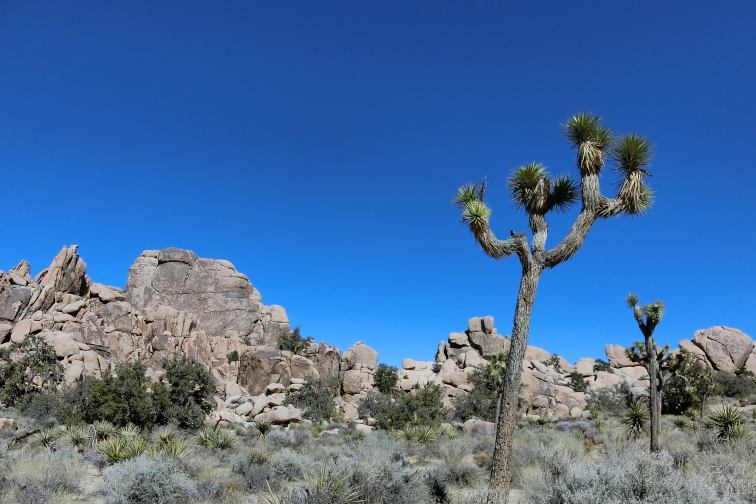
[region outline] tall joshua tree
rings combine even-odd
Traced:
[[[659,352],[653,337],[653,332],[663,317],[664,305],[660,300],[651,304],[639,305],[638,297],[634,294],[629,294],[627,298],[627,304],[633,311],[634,317],[644,337],[645,352],[636,352],[645,365],[650,378],[649,389],[650,437],[650,450],[654,452],[659,451],[660,422],[662,406],[662,384],[660,368],[660,361],[665,357],[666,349]]]
[[[510,349],[507,362],[502,405],[499,414],[490,484],[507,498],[511,481],[512,435],[515,427],[522,363],[527,343],[532,309],[540,276],[545,269],[552,268],[572,257],[582,245],[590,229],[596,221],[625,213],[632,215],[643,213],[651,204],[652,194],[644,182],[652,147],[643,137],[634,134],[626,135],[615,142],[611,130],[601,124],[601,118],[592,114],[580,114],[572,117],[565,125],[566,137],[577,152],[577,165],[580,175],[579,185],[565,175],[553,179],[541,163],[530,163],[516,169],[508,180],[513,200],[527,214],[532,237],[530,243],[525,234],[510,232],[508,239],[498,239],[491,230],[489,223],[491,211],[485,202],[486,182],[461,187],[455,199],[462,212],[462,221],[467,224],[485,253],[495,259],[517,254],[522,268],[522,275],[515,310]],[[546,217],[551,211],[566,209],[577,200],[581,200],[581,210],[565,238],[554,248],[546,249],[548,228]],[[614,160],[623,178],[616,196],[610,199],[603,195],[600,186],[600,175],[607,157]]]

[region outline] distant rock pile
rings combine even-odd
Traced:
[[[192,251],[173,248],[144,251],[130,268],[125,290],[93,282],[86,274],[86,266],[75,246],[63,247],[48,268],[32,279],[30,265],[24,260],[7,272],[0,272],[0,345],[6,346],[35,334],[48,341],[65,368],[65,383],[72,384],[89,377],[99,377],[119,362],[138,361],[147,365],[151,380],[160,380],[162,373],[160,363],[177,355],[192,357],[206,365],[217,383],[217,408],[211,417],[220,422],[245,422],[264,419],[282,425],[301,420],[302,412],[286,403],[286,391],[301,389],[307,381],[323,378],[339,379],[342,387],[336,403],[346,420],[368,422],[358,418],[358,404],[372,388],[379,354],[360,341],[343,353],[326,343],[311,343],[302,356],[277,349],[278,336],[290,330],[287,312],[279,305],[264,305],[259,291],[227,260],[198,258]],[[596,370],[594,359],[582,358],[574,365],[537,347],[528,346],[523,367],[521,398],[524,415],[555,418],[587,416],[587,394],[600,389],[628,388],[637,395],[645,393],[648,377],[644,368],[628,359],[622,346],[606,345],[606,355],[612,370]],[[435,362],[405,359],[399,374],[399,387],[407,392],[431,382],[441,387],[445,404],[452,405],[454,398],[471,390],[470,375],[485,365],[491,356],[509,349],[510,339],[497,333],[493,317],[471,317],[464,332],[453,332],[438,345]],[[692,340],[682,340],[679,345],[716,370],[731,372],[744,368],[756,373],[756,351],[752,338],[739,330],[720,326],[697,331]],[[590,384],[586,393],[571,389],[569,373],[577,370]]]

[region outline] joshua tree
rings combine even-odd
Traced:
[[[495,421],[498,423],[501,408],[504,385],[504,381],[506,370],[507,352],[498,352],[491,357],[485,367],[484,372],[492,381],[495,385],[495,389],[497,394],[496,401],[496,408]]]
[[[611,130],[602,125],[599,117],[591,114],[579,114],[568,120],[565,126],[567,139],[577,151],[577,167],[580,173],[579,186],[566,175],[553,179],[541,163],[530,163],[515,170],[508,182],[515,204],[527,213],[532,237],[530,244],[525,234],[511,232],[507,239],[498,239],[491,230],[489,222],[491,212],[484,200],[486,183],[466,185],[459,189],[455,201],[461,208],[463,222],[467,224],[485,253],[496,259],[517,255],[523,268],[515,310],[510,351],[507,362],[502,405],[499,414],[490,484],[506,497],[511,483],[512,436],[515,426],[522,365],[528,338],[531,313],[540,276],[545,269],[554,267],[572,257],[582,245],[590,229],[596,221],[624,213],[634,215],[644,212],[651,205],[652,195],[644,181],[652,147],[643,137],[633,134],[622,137],[615,144]],[[578,199],[582,201],[581,209],[569,232],[560,244],[550,250],[546,248],[548,228],[546,216],[550,211],[566,209]],[[607,156],[615,160],[623,179],[615,199],[603,195],[600,188],[600,175]]]
[[[666,353],[666,348],[659,353],[653,337],[653,332],[663,316],[664,306],[660,300],[650,304],[638,306],[638,297],[634,294],[629,294],[627,298],[627,304],[633,311],[634,317],[644,337],[645,351],[641,354],[640,359],[645,365],[650,378],[649,389],[650,439],[650,448],[652,452],[659,451],[659,442],[662,394],[662,382],[660,370],[660,360],[663,360]]]

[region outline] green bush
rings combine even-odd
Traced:
[[[279,336],[278,341],[278,349],[285,351],[289,351],[295,354],[300,355],[304,354],[309,347],[314,338],[310,337],[304,338],[301,335],[301,330],[300,326],[296,326],[293,331],[286,331]]]
[[[181,427],[195,429],[202,425],[205,417],[213,408],[214,384],[212,376],[204,365],[192,359],[184,357],[179,357],[163,364],[166,374],[165,378],[168,383],[168,395],[171,413],[169,417]],[[161,409],[168,408],[168,404],[160,404]]]
[[[397,430],[403,429],[408,426],[438,426],[446,419],[447,411],[442,402],[440,385],[429,384],[424,387],[415,389],[411,392],[397,394],[393,397],[376,392],[372,392],[359,404],[358,411],[360,416],[375,418],[378,428]]]
[[[383,394],[387,394],[395,392],[398,381],[397,368],[382,363],[378,365],[374,375],[374,384],[376,389]]]
[[[725,396],[746,400],[752,400],[756,394],[756,378],[753,374],[746,370],[740,370],[733,374],[722,372],[716,374],[716,381],[719,387],[721,394]]]
[[[302,409],[304,418],[317,422],[332,419],[336,413],[336,408],[334,400],[338,394],[340,386],[339,380],[327,379],[308,381],[300,390],[294,391],[290,391],[287,395],[286,402]]]
[[[140,363],[120,363],[114,373],[106,372],[101,379],[91,378],[68,392],[64,401],[65,418],[70,424],[79,421],[91,423],[103,420],[120,427],[131,424],[141,428],[150,428],[156,425],[175,423],[184,428],[195,429],[201,425],[207,413],[212,410],[214,389],[212,378],[204,366],[196,361],[180,357],[164,363],[166,382],[149,383],[145,375],[146,367]]]
[[[569,386],[576,392],[586,392],[588,389],[588,383],[580,372],[576,371],[572,371],[569,375],[570,382]]]
[[[150,396],[147,390],[146,367],[140,363],[121,363],[116,368],[115,373],[106,372],[101,379],[88,379],[82,383],[78,400],[78,409],[83,420],[87,423],[103,420],[107,421],[117,426],[124,426],[131,424],[141,427],[150,427],[155,424],[155,414]]]
[[[690,352],[683,350],[670,360],[665,372],[666,376],[662,386],[662,395],[664,399],[662,403],[662,409],[663,413],[680,415],[686,413],[689,409],[696,407],[702,411],[709,396],[717,392],[718,388],[715,372],[703,363]]]
[[[476,418],[488,421],[494,421],[496,412],[497,393],[497,380],[493,375],[482,370],[477,370],[470,375],[469,380],[473,386],[473,390],[466,394],[460,395],[455,398],[453,403],[455,418],[464,421],[470,418]]]
[[[604,371],[602,372],[614,373],[614,370],[609,363],[601,359],[595,359],[593,369],[594,373]]]
[[[19,343],[12,343],[6,348],[0,348],[0,404],[6,407],[13,406],[39,392],[54,390],[63,378],[63,367],[58,361],[54,350],[48,343],[38,336],[29,336]]]

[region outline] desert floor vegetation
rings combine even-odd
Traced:
[[[116,427],[106,422],[38,428],[34,419],[16,413],[17,432],[4,432],[0,441],[0,504],[74,503],[136,504],[211,503],[237,504],[416,503],[484,503],[494,498],[487,492],[494,438],[494,424],[475,419],[432,426],[366,432],[346,423],[302,423],[287,429],[204,426],[194,431],[169,426],[143,430],[132,426]],[[593,408],[594,418],[554,422],[520,421],[514,439],[513,503],[723,503],[744,504],[756,501],[754,414],[747,409],[733,407],[724,397],[704,417],[663,415],[661,424],[662,448],[658,453],[648,453],[648,434],[640,427],[628,426],[627,414]],[[19,432],[34,432],[19,441]]]

